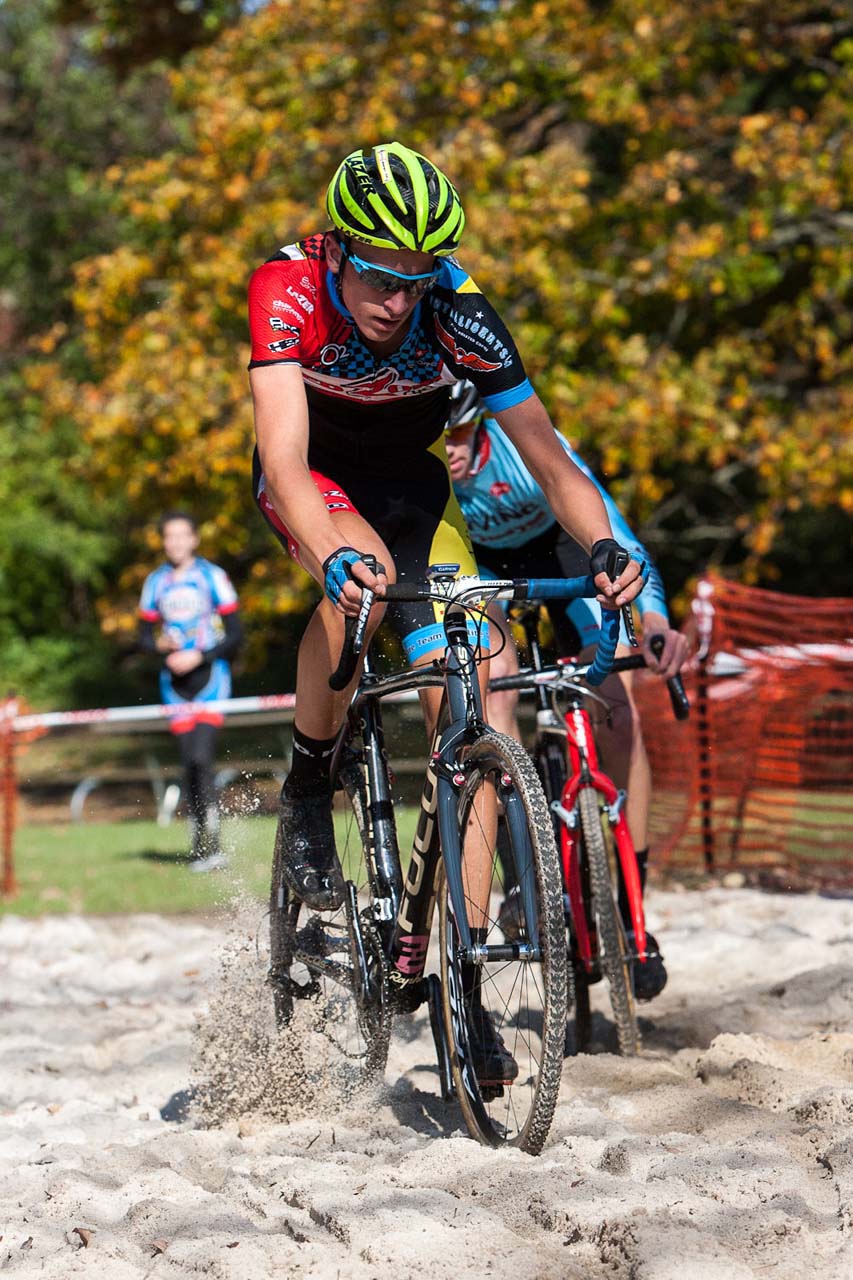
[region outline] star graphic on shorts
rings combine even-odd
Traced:
[[[483,318],[483,314],[480,310],[475,314],[475,318],[479,320]]]

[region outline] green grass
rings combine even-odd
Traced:
[[[235,894],[263,900],[267,894],[276,820],[271,817],[226,818],[223,823],[223,847],[230,857],[229,870],[200,876],[190,871],[184,857],[187,847],[186,827],[179,821],[163,829],[154,822],[132,822],[22,827],[16,835],[15,871],[20,893],[14,898],[0,901],[0,914],[35,916],[51,913],[117,914],[135,912],[154,912],[164,914],[199,913],[226,908]],[[398,816],[399,837],[405,865],[412,840],[416,816],[415,809],[400,809]]]

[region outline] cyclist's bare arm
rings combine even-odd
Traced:
[[[309,427],[308,408],[300,366],[294,363],[255,368],[249,372],[254,404],[256,436],[268,494],[275,510],[299,545],[302,564],[322,586],[324,578],[322,564],[342,543],[341,530],[328,512],[311,476],[307,460]],[[361,589],[349,581],[342,590],[338,607],[345,613],[357,614],[361,601]],[[381,593],[383,583],[361,561],[354,567],[360,582]]]
[[[535,394],[520,404],[494,414],[497,420],[521,455],[524,462],[544,492],[559,524],[589,552],[596,541],[613,537],[604,502],[594,484],[574,465],[560,445],[547,412]],[[611,606],[621,606],[632,601],[643,587],[640,566],[632,559],[612,584],[604,573],[596,577],[600,603]]]

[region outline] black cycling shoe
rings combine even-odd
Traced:
[[[633,967],[634,993],[637,1001],[649,1001],[661,993],[667,982],[667,971],[655,937],[647,931],[646,935],[646,949],[647,957],[645,962],[635,961]],[[627,936],[630,947],[635,948],[634,934],[630,931]]]
[[[479,1007],[470,1011],[468,1017],[469,1045],[472,1066],[479,1085],[484,1086],[500,1086],[511,1083],[518,1075],[519,1067],[495,1028],[491,1014]]]
[[[291,893],[313,910],[324,911],[338,909],[344,901],[345,886],[335,846],[329,789],[303,792],[295,788],[290,790],[286,781],[281,792],[279,814],[282,842],[282,876]]]
[[[521,939],[524,922],[524,916],[519,887],[517,886],[509,891],[500,906],[497,921],[498,926],[501,930],[507,943],[517,942]]]

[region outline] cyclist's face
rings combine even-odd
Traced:
[[[464,481],[470,472],[472,463],[475,431],[474,424],[470,424],[454,429],[445,435],[445,441],[452,483],[458,483]]]
[[[408,321],[419,300],[418,296],[410,296],[403,288],[391,293],[372,288],[362,280],[352,264],[344,261],[336,237],[330,234],[326,239],[327,260],[331,269],[336,275],[342,301],[351,313],[360,332],[368,341],[380,344],[402,342],[406,335]],[[411,276],[429,273],[435,269],[435,259],[431,255],[404,249],[383,249],[353,241],[350,247],[360,260],[373,264],[380,269],[386,269]]]
[[[194,554],[199,542],[198,536],[192,525],[187,520],[180,518],[168,520],[163,529],[163,547],[166,557],[174,567],[180,567],[188,563],[194,558]]]

